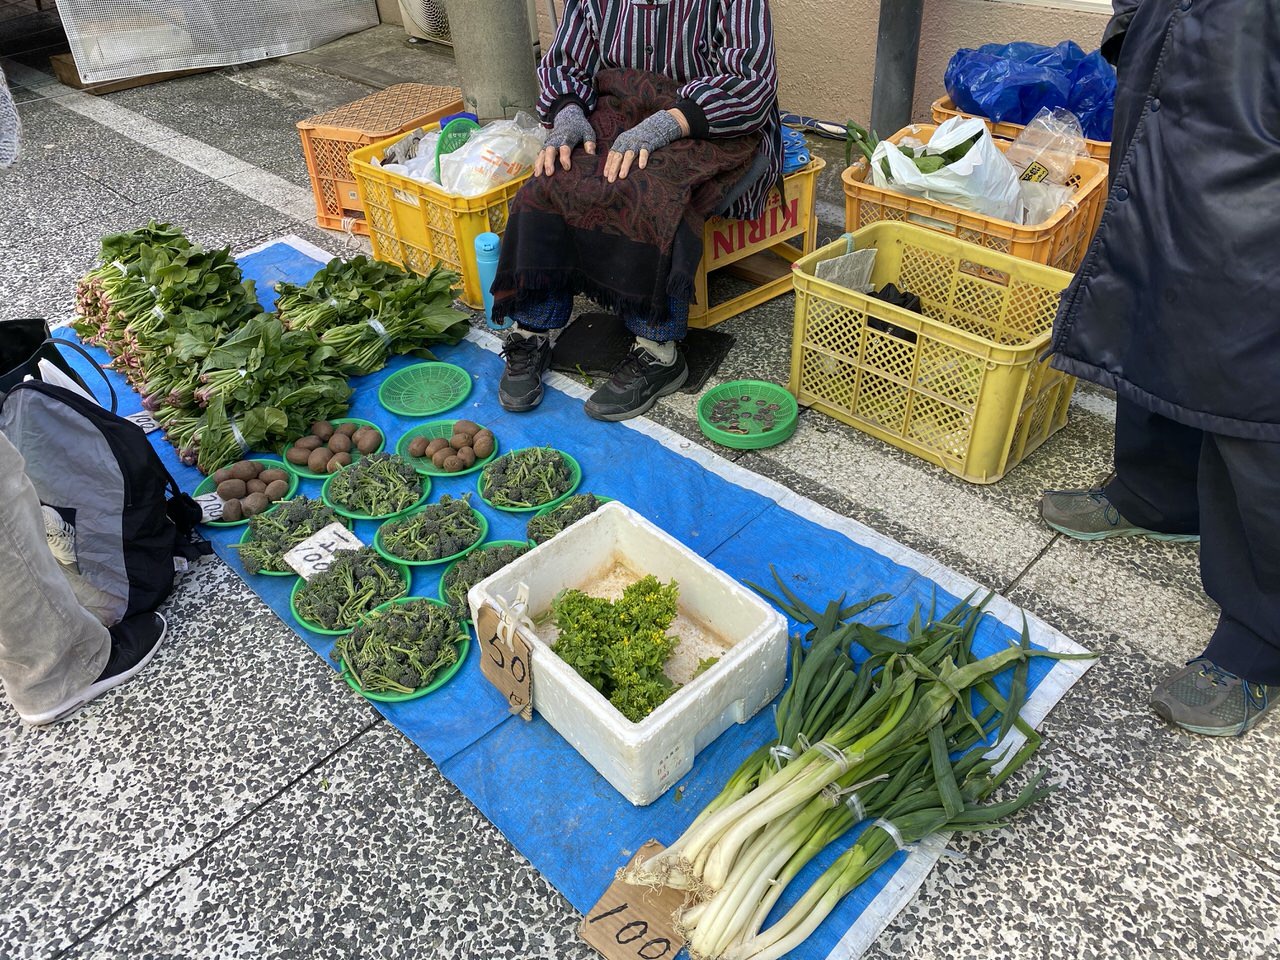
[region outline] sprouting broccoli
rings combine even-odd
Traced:
[[[408,589],[407,579],[401,571],[382,558],[372,548],[366,547],[359,550],[338,552],[329,568],[315,575],[300,588],[294,598],[294,604],[300,617],[309,623],[327,630],[341,630],[355,627],[362,616],[383,603],[404,596]]]
[[[284,554],[314,534],[340,519],[332,509],[321,501],[299,497],[282,503],[273,511],[252,517],[249,522],[249,534],[246,540],[235,546],[247,571],[252,574],[267,572],[291,573],[283,558]]]
[[[593,512],[604,502],[592,493],[571,496],[560,504],[546,513],[531,518],[527,526],[527,536],[536,544],[540,544],[550,539],[564,529]]]
[[[526,509],[550,503],[568,491],[573,483],[572,474],[564,455],[551,447],[535,447],[514,451],[497,458],[482,471],[480,486],[483,497],[495,506]]]
[[[444,576],[444,596],[455,615],[464,619],[469,617],[467,594],[472,586],[501,569],[527,551],[529,546],[522,544],[482,547],[466,555],[447,570]]]
[[[372,517],[384,517],[393,515],[409,508],[421,498],[423,493],[422,479],[412,465],[398,454],[378,453],[366,456],[351,466],[346,467],[328,481],[328,497],[330,501],[349,511]]]
[[[458,500],[445,494],[439,502],[403,518],[387,522],[379,531],[381,546],[396,557],[412,563],[429,563],[456,556],[479,542],[485,529],[480,516],[470,505],[470,494]]]
[[[415,599],[372,613],[349,634],[338,640],[330,657],[341,662],[365,692],[409,693],[428,685],[439,672],[457,661],[461,633],[458,621],[445,606],[426,599]]]

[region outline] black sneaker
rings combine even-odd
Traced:
[[[526,336],[514,331],[507,337],[502,352],[506,365],[499,386],[499,398],[502,408],[512,412],[522,412],[534,409],[541,403],[544,391],[542,378],[551,361],[551,347],[549,335]]]
[[[687,363],[679,348],[672,364],[663,364],[642,347],[637,346],[615,367],[610,379],[586,401],[585,410],[589,416],[602,421],[622,421],[641,415],[650,409],[659,398],[677,392],[686,382],[689,372]]]
[[[98,678],[86,688],[53,709],[37,714],[20,714],[23,720],[32,725],[45,725],[69,718],[89,702],[111,689],[128,681],[143,669],[161,645],[167,631],[167,623],[160,614],[147,613],[134,616],[110,628],[111,648],[107,663]]]

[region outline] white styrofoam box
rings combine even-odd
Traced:
[[[532,646],[534,709],[633,805],[648,805],[692,768],[694,757],[732,724],[745,722],[778,693],[786,680],[787,630],[785,618],[762,599],[623,504],[615,501],[603,506],[475,586],[467,595],[473,619],[486,603],[498,609],[515,602],[520,584],[528,587],[528,614],[536,619],[563,589],[591,590],[591,586],[621,563],[638,577],[649,574],[678,583],[681,614],[729,644],[716,664],[683,686],[639,724],[630,722],[533,632],[522,627],[519,632]]]

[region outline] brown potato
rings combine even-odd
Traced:
[[[449,440],[442,438],[435,438],[430,441],[427,448],[427,454],[433,456],[440,450],[450,448]]]
[[[439,450],[433,455],[432,460],[433,464],[438,468],[442,469],[446,459],[455,455],[450,447],[446,447]]]
[[[418,436],[411,441],[408,447],[408,453],[410,457],[419,458],[427,454],[429,446],[429,442],[427,438],[422,436]]]
[[[225,481],[233,478],[229,469],[224,467],[213,474],[213,481],[216,487]]]
[[[245,517],[252,517],[264,512],[268,509],[271,505],[265,493],[252,493],[240,501],[242,512]]]
[[[357,450],[363,454],[374,453],[383,442],[382,434],[374,428],[368,427],[357,431],[352,439]]]
[[[478,432],[482,429],[479,425],[469,420],[463,419],[455,422],[453,429],[455,433],[464,432],[470,434],[474,434]]]
[[[221,520],[227,522],[238,522],[244,518],[241,501],[237,499],[233,499],[225,502],[223,506]]]
[[[326,420],[313,422],[310,429],[312,435],[318,438],[323,443],[329,440],[335,432],[335,428],[333,424]]]
[[[457,457],[462,460],[464,469],[473,466],[477,459],[472,447],[464,447],[456,453]]]
[[[463,460],[456,455],[450,455],[444,461],[442,467],[446,472],[455,473],[461,471],[464,467]]]
[[[285,456],[286,460],[290,463],[299,466],[306,466],[308,462],[311,451],[296,445],[287,449]]]
[[[335,453],[349,452],[353,449],[353,445],[351,437],[337,432],[329,441],[328,445],[328,449],[331,453]]]
[[[248,481],[246,485],[247,490],[247,494],[260,493],[264,493],[268,485],[260,479],[255,478],[255,479]]]
[[[307,436],[301,438],[295,442],[294,447],[308,451],[317,449],[323,445],[323,441],[319,437],[313,436]]]
[[[242,460],[230,466],[231,477],[237,479],[247,481],[256,478],[262,469],[256,464],[248,460]]]
[[[265,470],[256,478],[267,484],[277,481],[288,481],[289,475],[285,470],[277,468]]]
[[[344,452],[334,454],[327,464],[324,472],[330,473],[334,473],[351,464],[352,459],[349,453]]]
[[[267,498],[270,502],[277,502],[286,496],[289,485],[287,481],[282,479],[276,479],[269,483],[264,491]]]
[[[332,456],[332,452],[324,446],[315,450],[311,451],[307,465],[308,470],[313,473],[318,473],[325,472],[326,467]]]
[[[492,435],[488,437],[478,434],[474,440],[472,448],[474,453],[477,458],[483,460],[493,453],[495,445]]]
[[[247,486],[245,481],[233,478],[225,480],[217,485],[217,494],[224,501],[237,500],[247,495]]]
[[[472,445],[472,437],[468,434],[459,434],[455,433],[450,440],[450,446],[455,451]]]
[[[494,439],[494,434],[486,428],[483,428],[475,432],[474,439],[478,439],[482,437],[487,437],[490,439]]]
[[[346,422],[337,426],[336,431],[338,433],[344,434],[348,437],[351,437],[361,425],[350,422]]]

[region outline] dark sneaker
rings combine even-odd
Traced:
[[[1164,720],[1190,732],[1212,736],[1239,736],[1253,727],[1280,699],[1280,686],[1269,686],[1247,682],[1202,657],[1193,660],[1157,687],[1152,696],[1151,707]]]
[[[527,336],[514,332],[507,336],[502,352],[506,365],[499,386],[499,398],[501,406],[508,411],[523,412],[536,408],[543,398],[544,390],[542,379],[551,362],[551,349],[550,338],[545,335]]]
[[[37,714],[20,714],[23,720],[33,725],[50,724],[69,718],[89,702],[111,689],[128,681],[144,668],[160,646],[167,632],[167,623],[160,614],[148,613],[132,617],[110,628],[111,648],[107,663],[98,678],[86,688],[53,709]]]
[[[689,372],[687,362],[679,349],[672,364],[663,364],[642,347],[636,346],[615,368],[609,380],[586,401],[585,410],[589,416],[602,421],[622,421],[641,415],[650,409],[659,398],[677,392],[686,382]]]
[[[1141,536],[1160,541],[1181,542],[1196,542],[1201,538],[1196,534],[1178,534],[1164,533],[1136,526],[1125,519],[1110,502],[1101,487],[1089,490],[1047,491],[1042,497],[1040,508],[1041,516],[1050,527],[1066,535],[1080,540],[1093,541],[1116,537]]]

